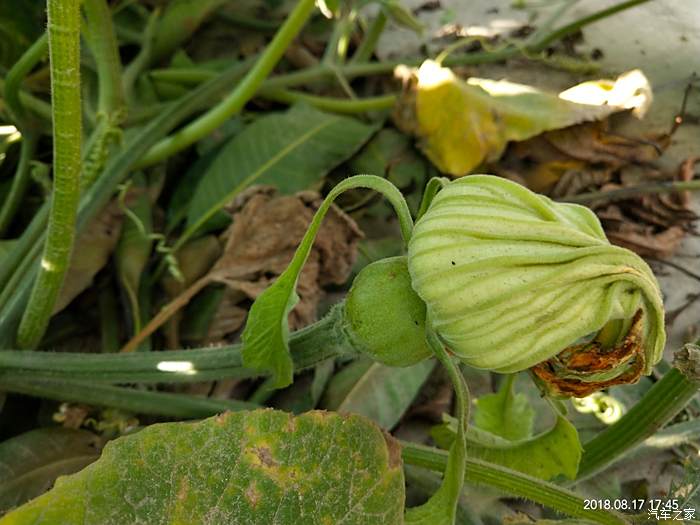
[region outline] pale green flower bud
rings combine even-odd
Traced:
[[[427,212],[417,223],[409,246],[408,265],[413,287],[426,304],[428,318],[450,350],[469,366],[508,374],[537,366],[533,371],[558,394],[579,396],[612,384],[635,381],[641,373],[648,374],[661,357],[665,342],[663,303],[658,284],[648,265],[635,253],[609,243],[596,216],[587,207],[554,202],[511,181],[488,175],[473,175],[450,182],[437,194]]]

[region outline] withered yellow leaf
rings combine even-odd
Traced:
[[[530,86],[504,81],[471,78],[465,81],[456,77],[452,71],[428,59],[415,73],[416,81],[414,92],[403,103],[414,105],[407,113],[411,116],[412,122],[402,121],[399,125],[417,135],[420,146],[429,158],[442,172],[457,176],[465,176],[484,162],[498,160],[509,141],[522,141],[546,131],[567,127],[581,122],[602,119],[614,112],[634,108],[644,109],[648,105],[651,94],[645,77],[638,71],[624,75],[616,81],[604,80],[584,83],[558,95],[544,92]]]

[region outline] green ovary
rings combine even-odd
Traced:
[[[661,357],[665,341],[662,299],[657,281],[646,263],[633,252],[609,243],[597,218],[588,208],[572,204],[556,203],[517,184],[494,176],[472,175],[449,183],[438,193],[427,212],[417,223],[409,245],[408,264],[413,288],[427,305],[428,318],[448,347],[468,365],[503,373],[517,372],[548,360],[582,339],[607,328],[601,335],[608,335],[616,320],[630,320],[640,308],[643,316],[642,336],[645,368],[647,374]]]

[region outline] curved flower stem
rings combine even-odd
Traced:
[[[264,80],[269,74],[277,63],[291,42],[301,30],[313,11],[315,6],[314,0],[300,0],[297,4],[257,62],[244,78],[222,102],[175,134],[164,139],[153,147],[144,157],[139,160],[136,167],[140,168],[154,164],[163,160],[194,143],[210,133],[228,119],[240,111],[249,100],[253,97]]]
[[[602,510],[585,510],[583,498],[568,490],[536,478],[499,466],[475,459],[466,458],[465,481],[472,483],[489,486],[500,490],[512,496],[521,497],[553,509],[563,514],[588,520],[594,523],[609,525],[624,525],[629,523],[625,518],[614,512]],[[447,467],[448,455],[445,451],[422,445],[402,441],[402,457],[405,463],[422,467],[439,472],[444,472]]]
[[[620,419],[583,445],[584,451],[581,461],[577,478],[573,483],[577,483],[586,479],[605,469],[652,435],[682,410],[693,397],[697,394],[700,384],[687,376],[677,368],[673,368],[645,394],[639,402],[635,405]]]
[[[46,243],[40,269],[17,334],[17,344],[22,348],[33,348],[38,344],[46,329],[69,263],[74,239],[74,232],[79,196],[79,184],[81,157],[80,46],[80,0],[48,0],[48,31],[50,47],[54,150],[54,183]]]

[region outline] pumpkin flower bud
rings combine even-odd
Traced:
[[[451,351],[469,366],[510,374],[530,368],[554,395],[581,397],[614,384],[635,382],[642,373],[648,374],[661,357],[665,342],[663,304],[658,284],[648,265],[635,253],[609,243],[596,216],[587,207],[554,202],[511,181],[488,175],[473,175],[447,183],[417,223],[409,245],[408,266],[413,288],[426,304],[428,319]]]

